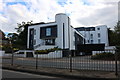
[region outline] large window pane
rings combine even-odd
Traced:
[[[51,28],[46,28],[46,36],[51,36]]]

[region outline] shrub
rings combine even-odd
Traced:
[[[17,54],[24,54],[24,52],[20,52]]]
[[[60,48],[56,47],[54,47],[54,48],[42,50],[37,50],[36,49],[35,54],[37,53],[40,54],[48,54],[49,52],[53,52],[57,50],[62,50]]]
[[[115,55],[110,52],[106,52],[102,53],[97,53],[97,54],[92,56],[91,59],[102,60],[114,60],[115,59]]]

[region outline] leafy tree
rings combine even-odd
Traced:
[[[117,42],[116,47],[117,51],[119,54],[118,56],[120,57],[120,21],[118,21],[117,24],[114,29],[116,34],[116,44]]]
[[[18,28],[15,28],[19,34],[18,37],[17,43],[15,44],[19,45],[19,48],[22,49],[26,49],[27,47],[27,38],[28,26],[32,24],[32,21],[28,22],[22,22],[22,24],[18,23],[16,24],[18,24]]]
[[[117,44],[116,45],[120,46],[120,21],[118,21],[117,24],[114,29],[115,30],[116,38],[116,42]]]
[[[18,39],[18,34],[14,33],[9,33],[7,36],[7,37],[9,40],[10,42],[11,40],[12,46],[12,47],[16,47],[16,43]]]
[[[114,30],[111,30],[109,27],[108,31],[108,35],[109,41],[110,46],[120,46],[120,21],[118,21],[116,27],[115,25]]]
[[[109,27],[108,30],[108,34],[109,46],[115,46],[116,44],[116,36],[115,31],[110,29]]]
[[[14,33],[10,33],[7,35],[7,39],[8,38],[13,42],[17,40],[18,38],[18,34]]]

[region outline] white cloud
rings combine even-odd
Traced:
[[[81,4],[83,5],[78,5],[81,3],[79,2],[74,3],[76,2],[72,3],[74,4],[66,5],[68,10],[66,11],[72,11],[74,12],[70,15],[71,19],[71,22],[74,27],[85,26],[93,26],[103,24],[107,25],[109,27],[113,28],[117,21],[117,9],[118,11],[117,5],[117,1],[112,2],[114,1],[109,2],[104,0],[90,0],[88,1],[92,4],[85,5]]]
[[[13,28],[17,27],[17,23],[21,23],[23,21],[27,22],[28,21],[33,20],[33,22],[50,22],[55,20],[55,14],[60,13],[67,13],[71,19],[71,23],[73,27],[88,26],[103,24],[109,25],[108,26],[113,28],[117,21],[117,2],[118,0],[113,1],[111,0],[74,0],[76,1],[72,0],[4,0],[4,2],[0,2],[0,5],[2,5],[2,7],[0,7],[0,12],[3,12],[1,13],[0,14],[0,23],[4,32],[15,32],[15,29]],[[7,2],[12,2],[10,3],[19,2],[15,4],[12,4],[6,5]],[[62,3],[62,5],[61,6],[58,2]],[[26,4],[18,3],[21,2],[25,3]]]

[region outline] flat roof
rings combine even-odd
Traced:
[[[49,22],[47,23],[42,22],[38,23],[35,23],[28,26],[38,25],[47,24],[56,23],[54,22]]]

